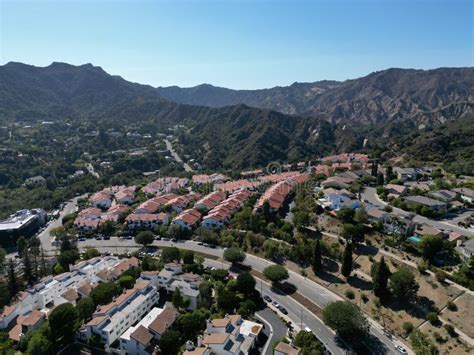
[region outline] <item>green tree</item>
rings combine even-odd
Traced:
[[[437,350],[436,348],[429,339],[428,336],[421,331],[415,328],[410,334],[409,338],[413,349],[416,355],[430,355],[437,354]]]
[[[371,267],[372,285],[373,290],[375,295],[380,298],[386,298],[389,294],[388,283],[391,273],[388,267],[385,262],[383,255],[379,263],[375,262]]]
[[[268,279],[273,283],[278,283],[284,280],[288,279],[289,275],[287,270],[286,269],[286,268],[281,265],[276,264],[266,267],[263,272],[264,276]]]
[[[235,293],[229,290],[225,287],[223,287],[217,291],[217,305],[218,309],[227,312],[232,312],[236,306],[237,302],[237,297]]]
[[[295,345],[301,349],[301,355],[324,355],[324,347],[321,343],[313,333],[309,331],[299,331],[294,340],[295,341]]]
[[[393,294],[401,300],[409,301],[415,297],[418,291],[419,286],[413,273],[409,269],[405,267],[401,267],[400,269],[391,275],[390,280],[390,287]]]
[[[101,283],[97,286],[91,290],[90,295],[96,305],[104,305],[109,303],[114,299],[112,298],[120,293],[120,289],[115,283],[111,282],[107,282],[105,283]]]
[[[224,252],[223,256],[225,260],[234,264],[240,263],[244,261],[246,257],[246,255],[240,248],[230,247],[232,248],[227,248]]]
[[[115,231],[115,223],[109,220],[107,220],[99,225],[99,232],[107,236],[113,235],[113,234]]]
[[[141,231],[135,235],[135,241],[137,244],[141,244],[144,246],[146,246],[153,243],[154,239],[154,236],[152,232],[150,231]]]
[[[350,208],[346,207],[342,207],[337,213],[337,218],[341,220],[344,223],[350,223],[354,220],[353,219],[355,212]]]
[[[318,239],[315,244],[313,251],[312,260],[312,267],[315,274],[321,271],[322,269],[322,264],[321,247],[321,243],[319,239]]]
[[[369,329],[369,323],[359,308],[354,304],[350,302],[340,301],[336,301],[328,304],[323,311],[323,322],[333,329],[341,338],[350,340],[363,338],[367,336]]]
[[[198,309],[198,310],[180,315],[177,320],[177,326],[182,334],[183,339],[194,340],[203,328],[204,329],[206,324],[206,320],[210,315],[209,311],[202,309]]]
[[[348,242],[346,245],[343,256],[342,264],[341,269],[341,274],[346,277],[349,277],[351,273],[352,269],[352,262],[353,264],[352,257],[352,250],[353,248],[352,243]]]
[[[175,308],[179,310],[183,305],[184,300],[179,289],[180,288],[176,288],[173,293],[172,299],[172,303]]]
[[[439,236],[428,235],[423,237],[421,241],[420,246],[422,250],[423,257],[431,262],[437,253],[441,251],[443,248],[443,239]]]
[[[96,308],[94,302],[94,300],[90,297],[87,296],[82,298],[77,302],[76,306],[80,319],[86,321],[90,319]]]
[[[174,247],[167,247],[163,248],[161,256],[163,260],[164,263],[167,263],[175,261],[178,262],[180,261],[180,253],[178,248]]]
[[[184,250],[183,253],[182,257],[184,265],[185,264],[193,264],[194,262],[194,252],[190,250]]]
[[[78,251],[73,249],[74,250],[66,250],[60,253],[58,257],[58,262],[64,270],[70,271],[69,270],[69,265],[73,265],[77,260],[79,260],[80,256]]]
[[[131,289],[133,288],[135,284],[135,280],[132,276],[126,275],[122,276],[121,276],[118,281],[119,286],[123,289]]]
[[[246,301],[241,302],[237,311],[237,313],[243,317],[244,318],[248,318],[253,317],[257,307],[254,301],[249,299],[245,300]]]
[[[256,280],[255,279],[250,273],[251,272],[241,272],[237,277],[236,282],[236,286],[237,290],[245,295],[251,295],[255,293]]]
[[[82,256],[84,260],[88,260],[93,258],[96,257],[100,256],[100,255],[99,251],[95,248],[91,247],[87,247]]]
[[[65,303],[60,305],[53,309],[48,318],[52,338],[56,343],[60,342],[66,344],[72,340],[75,333],[79,328],[80,324],[78,311],[76,309],[71,303]]]
[[[50,354],[51,352],[52,345],[51,343],[45,335],[40,332],[35,332],[31,337],[28,342],[28,344],[26,352],[27,355],[41,355]]]
[[[4,249],[0,247],[0,272],[3,272],[5,269],[5,262],[7,253],[6,253],[5,249]]]
[[[17,247],[19,256],[22,256],[24,252],[27,247],[27,242],[24,236],[20,236],[17,241]]]
[[[181,334],[179,331],[173,330],[166,330],[162,335],[160,339],[160,347],[162,354],[176,355],[178,352],[181,345]]]
[[[29,253],[28,248],[25,248],[23,252],[23,271],[24,279],[26,280],[27,284],[31,285],[35,280],[33,273],[32,266]]]
[[[18,293],[19,289],[19,285],[15,271],[15,267],[13,259],[9,259],[8,278],[8,287],[10,295],[10,298],[13,298]]]
[[[376,182],[377,186],[383,186],[384,184],[384,175],[380,173],[378,173],[377,176]]]
[[[354,221],[360,224],[364,224],[368,222],[368,218],[367,213],[364,207],[360,207],[356,209],[354,216]]]
[[[205,308],[206,309],[210,309],[213,303],[213,299],[212,295],[213,289],[212,283],[208,281],[204,281],[199,284],[199,307]]]

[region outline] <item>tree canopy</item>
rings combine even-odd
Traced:
[[[233,264],[240,263],[244,261],[246,257],[246,255],[240,248],[232,247],[225,250],[223,255],[224,259],[232,263]]]
[[[342,301],[337,301],[328,304],[323,311],[323,319],[325,323],[335,331],[340,336],[345,339],[359,339],[368,335],[369,328],[369,323],[359,308],[354,303]]]
[[[288,279],[289,275],[288,272],[285,267],[281,265],[276,264],[266,267],[263,272],[266,278],[273,282],[274,283],[278,283],[284,280]]]

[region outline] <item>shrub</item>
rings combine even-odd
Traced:
[[[447,273],[442,270],[437,270],[435,274],[435,276],[438,282],[443,283],[444,283],[447,277]]]
[[[355,297],[355,295],[353,291],[351,290],[346,290],[345,292],[345,296],[350,299],[354,299]]]
[[[414,325],[410,322],[404,322],[402,327],[403,327],[404,330],[406,335],[409,335],[414,329]]]
[[[448,311],[449,310],[455,312],[453,311],[457,311],[457,309],[458,309],[456,304],[454,302],[450,301],[447,304]]]
[[[443,338],[438,332],[434,332],[433,335],[433,336],[436,341],[436,342],[441,343],[447,342],[445,341],[448,339]]]
[[[438,323],[439,321],[438,314],[435,312],[429,312],[428,314],[427,312],[426,318],[430,323],[434,325]]]
[[[361,298],[364,303],[368,302],[369,299],[366,293],[362,292],[361,294]]]
[[[444,327],[448,334],[452,337],[457,337],[457,334],[454,327],[450,324],[445,324]]]

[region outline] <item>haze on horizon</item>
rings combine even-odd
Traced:
[[[473,36],[473,2],[468,0],[410,0],[378,1],[374,0],[296,1],[128,1],[119,2],[109,1],[56,2],[52,1],[0,1],[0,64],[15,61],[44,67],[56,61],[78,65],[88,63],[101,67],[110,74],[119,75],[130,81],[157,86],[177,85],[187,87],[205,83],[237,89],[250,89],[288,85],[296,81],[343,80],[364,76],[371,72],[392,67],[424,69],[473,66],[474,51]]]

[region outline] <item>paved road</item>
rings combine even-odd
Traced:
[[[452,220],[433,220],[420,215],[416,215],[412,218],[414,222],[427,224],[435,228],[443,230],[447,230],[457,232],[469,236],[474,236],[474,232],[471,231],[453,224],[456,219]],[[386,202],[381,200],[378,196],[375,188],[371,187],[366,187],[361,194],[362,199],[367,201],[371,204],[383,208],[388,205]],[[393,211],[391,212],[398,216],[408,216],[410,213],[401,209],[392,206]]]
[[[187,163],[183,161],[173,148],[172,144],[166,139],[164,139],[164,141],[166,145],[166,147],[173,157],[178,163],[182,163],[185,170],[185,171],[189,172],[193,172],[193,170]]]
[[[51,245],[51,238],[50,231],[53,229],[62,225],[62,218],[67,215],[75,212],[77,208],[77,201],[86,195],[82,195],[84,196],[79,196],[74,198],[66,203],[60,214],[59,218],[50,221],[46,228],[41,232],[38,236],[45,252],[46,253],[53,251],[57,248]]]
[[[287,335],[287,328],[278,315],[276,315],[270,308],[266,308],[255,313],[258,318],[264,322],[268,336],[267,346],[265,352],[262,354],[267,355],[273,355],[273,349],[272,347],[273,343]]]

